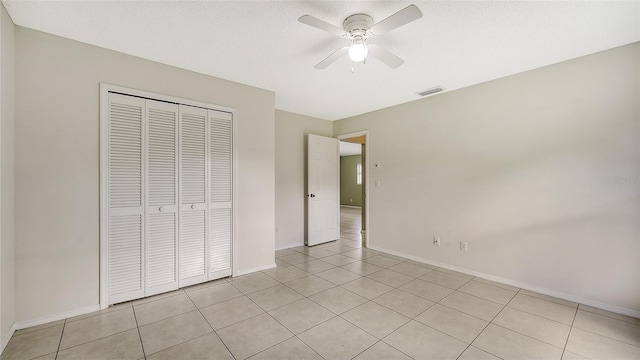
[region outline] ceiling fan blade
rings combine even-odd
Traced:
[[[415,5],[412,4],[390,16],[375,24],[370,28],[371,32],[376,35],[381,35],[409,23],[422,17],[423,15],[419,8]]]
[[[390,68],[395,69],[402,65],[404,62],[404,60],[387,50],[375,44],[369,44],[368,47],[368,54],[376,58],[390,67]]]
[[[317,69],[324,69],[336,61],[341,57],[345,55],[348,52],[349,46],[345,46],[341,48],[340,48],[331,54],[319,63],[313,67]]]
[[[297,20],[302,23],[316,28],[330,33],[339,36],[344,36],[348,33],[346,31],[317,18],[310,15],[303,15]]]

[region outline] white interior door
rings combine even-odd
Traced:
[[[209,222],[209,242],[208,276],[209,280],[231,275],[232,217],[232,176],[233,156],[232,139],[233,121],[231,113],[212,110],[208,110],[209,128]]]
[[[180,105],[179,109],[180,119],[180,242],[179,246],[180,258],[180,275],[179,286],[183,287],[206,281],[207,277],[206,267],[207,231],[206,189],[207,183],[206,139],[207,133],[207,110],[202,108]]]
[[[146,215],[146,286],[145,296],[153,295],[178,288],[178,263],[177,259],[178,249],[177,233],[178,229],[178,194],[177,190],[178,180],[178,105],[170,103],[151,100],[146,100],[147,125],[146,160],[147,167],[146,206],[147,210]]]
[[[307,145],[307,239],[307,245],[311,246],[330,241],[337,240],[339,236],[339,145],[338,139],[309,134]]]
[[[144,256],[143,236],[144,232],[144,200],[143,191],[144,177],[143,146],[143,119],[145,115],[145,99],[113,94],[109,94],[108,115],[109,122],[108,135],[107,185],[108,189],[108,218],[107,227],[108,247],[107,271],[109,275],[108,288],[109,302],[114,303],[142,297],[144,296],[143,260]]]

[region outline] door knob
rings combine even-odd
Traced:
[[[314,198],[315,196],[315,194],[309,194],[308,197]]]
[[[191,206],[191,209],[195,209],[196,207],[195,203],[194,205],[193,203]]]
[[[159,207],[158,211],[161,212],[165,211],[164,210],[164,208],[163,207]]]

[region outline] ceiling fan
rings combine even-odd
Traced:
[[[380,46],[375,44],[367,44],[367,40],[384,34],[395,29],[420,18],[423,16],[418,7],[412,4],[381,21],[374,24],[372,19],[369,15],[363,14],[355,14],[345,18],[342,29],[310,15],[301,16],[298,21],[302,23],[344,38],[349,41],[349,45],[340,48],[327,57],[314,67],[318,69],[324,69],[344,55],[348,53],[350,59],[354,62],[366,62],[367,56],[370,55],[381,61],[393,69],[397,68],[405,62],[401,58]]]

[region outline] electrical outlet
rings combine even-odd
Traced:
[[[440,238],[438,236],[434,236],[433,239],[433,244],[437,246],[440,246],[441,242],[440,243]]]
[[[467,242],[460,242],[460,250],[466,252],[467,252]]]

